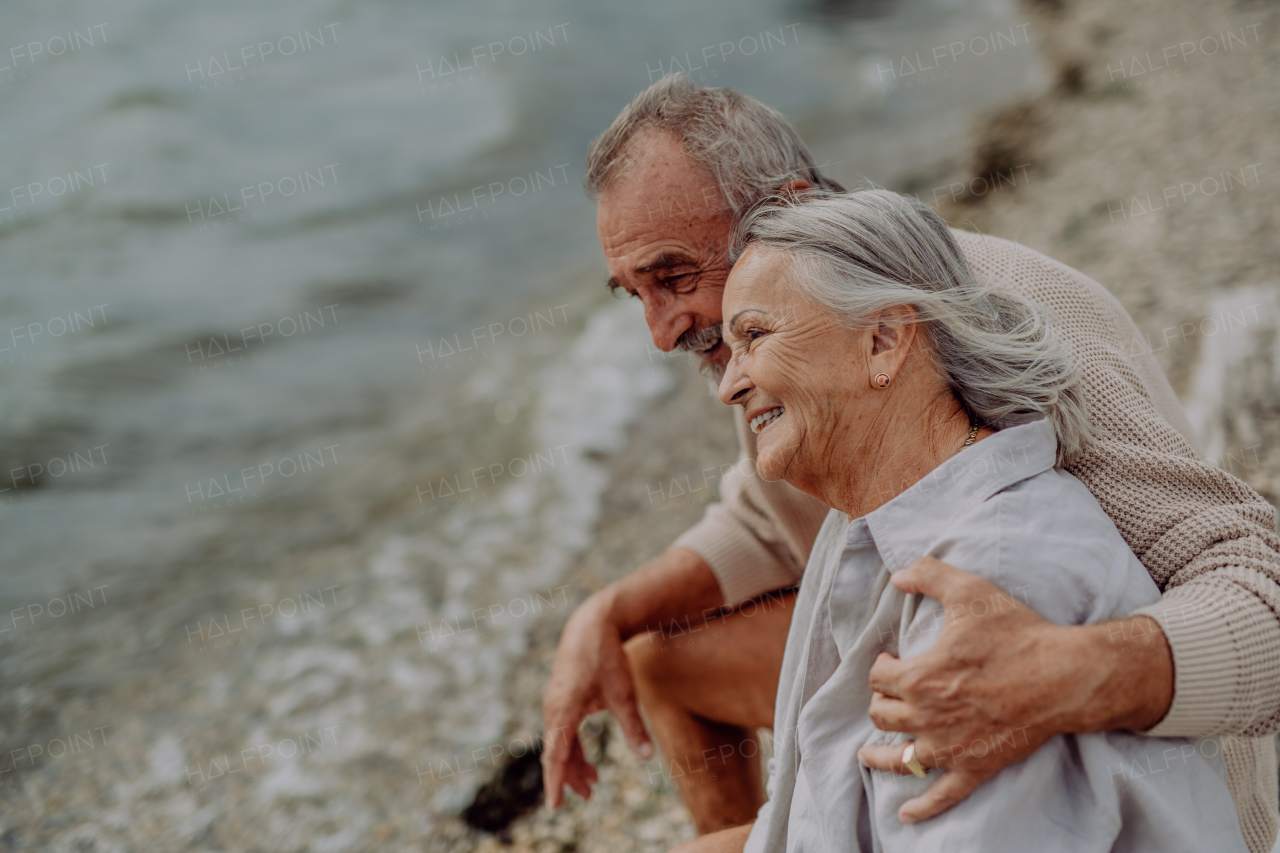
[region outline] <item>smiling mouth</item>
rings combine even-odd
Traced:
[[[751,419],[749,423],[752,432],[758,435],[766,426],[783,415],[786,409],[782,407],[775,407]]]

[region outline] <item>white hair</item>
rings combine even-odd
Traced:
[[[1039,412],[1053,425],[1058,442],[1057,465],[1069,465],[1091,442],[1091,429],[1073,352],[1040,308],[997,283],[977,281],[943,219],[918,199],[882,190],[866,190],[799,200],[773,197],[744,214],[736,227],[729,256],[734,260],[749,246],[782,253],[793,261],[788,280],[847,328],[862,328],[882,310],[907,304],[915,310],[931,359],[974,422],[990,425],[1010,415]]]
[[[684,74],[671,74],[659,80],[634,97],[600,137],[593,141],[588,150],[585,178],[587,193],[594,199],[620,177],[635,159],[631,146],[648,131],[667,132],[680,142],[685,152],[715,181],[729,209],[735,216],[794,180],[804,180],[812,186],[838,192],[844,188],[820,172],[804,143],[782,114],[759,101],[727,88],[695,86]]]

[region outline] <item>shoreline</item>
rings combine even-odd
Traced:
[[[692,356],[664,357],[663,368],[674,377],[674,388],[651,406],[631,428],[625,449],[604,462],[610,476],[591,543],[560,582],[571,585],[571,606],[538,621],[529,632],[528,651],[517,664],[506,697],[517,736],[529,738],[542,731],[541,702],[561,630],[573,608],[592,593],[617,580],[664,551],[677,536],[701,518],[707,504],[717,496],[718,483],[709,483],[692,495],[673,495],[666,487],[672,479],[698,481],[706,470],[735,462],[738,450],[730,411],[713,396],[708,379],[698,373]],[[600,778],[589,801],[567,790],[565,804],[553,814],[540,805],[496,835],[470,830],[459,816],[436,828],[442,843],[476,851],[592,851],[660,853],[695,836],[695,830],[678,794],[665,778],[659,758],[646,763],[631,753],[611,716],[602,712],[587,719],[582,734],[589,759],[596,763]]]

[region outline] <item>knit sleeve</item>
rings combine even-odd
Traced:
[[[1171,647],[1175,668],[1175,696],[1167,716],[1149,733],[1157,736],[1268,735],[1280,729],[1280,541],[1274,532],[1275,510],[1238,479],[1197,460],[1105,440],[1072,470],[1096,496],[1165,594],[1159,603],[1140,610],[1159,622]]]
[[[1280,539],[1276,534],[1276,510],[1242,481],[1198,459],[1185,418],[1141,335],[1115,298],[1086,276],[1035,252],[1003,240],[956,232],[967,258],[978,274],[996,278],[1051,310],[1055,324],[1070,341],[1082,365],[1084,389],[1097,441],[1069,470],[1089,488],[1165,595],[1160,602],[1142,610],[1161,625],[1173,653],[1176,693],[1168,714],[1149,734],[1164,736],[1265,735],[1280,731]]]
[[[673,545],[694,551],[706,562],[719,582],[726,605],[735,605],[765,593],[797,584],[803,572],[811,547],[829,508],[784,482],[766,482],[756,474],[753,437],[746,430],[745,424],[738,423],[741,452],[737,462],[721,481],[720,502],[709,507],[701,521],[678,538]]]

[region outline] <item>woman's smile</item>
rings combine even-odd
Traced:
[[[749,413],[747,419],[752,432],[758,435],[766,427],[785,414],[785,408],[781,406],[775,406],[762,410],[758,410],[754,413]]]

